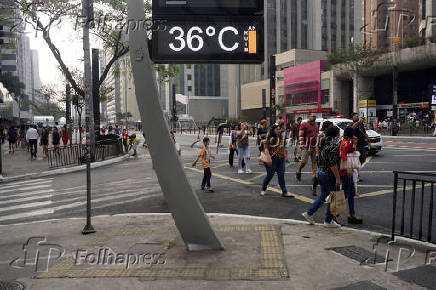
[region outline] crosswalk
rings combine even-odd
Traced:
[[[67,218],[85,212],[86,204],[86,186],[82,185],[65,188],[57,189],[53,178],[37,179],[8,184],[0,185],[0,225],[38,220],[57,218]],[[106,182],[98,184],[93,184],[92,191],[92,209],[102,209],[113,206],[121,206],[151,198],[158,197],[163,197],[159,185],[155,182],[148,182],[150,178],[143,178],[139,180],[127,179],[120,181]],[[115,212],[106,214],[117,214]]]

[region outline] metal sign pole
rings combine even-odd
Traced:
[[[176,152],[174,144],[169,134],[169,129],[166,123],[162,109],[160,105],[154,73],[148,50],[147,36],[141,24],[129,31],[130,54],[134,80],[136,97],[143,125],[143,130],[146,136],[158,180],[172,216],[188,250],[192,251],[207,250],[223,250],[223,247],[212,228],[196,194],[191,187],[183,168],[182,164]],[[144,19],[144,0],[128,0],[128,19],[132,19],[134,23],[142,23]]]

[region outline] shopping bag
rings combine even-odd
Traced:
[[[342,190],[337,190],[339,191],[332,192],[329,197],[330,203],[330,210],[333,215],[338,215],[346,212],[347,210],[347,206],[344,191]]]
[[[272,164],[272,160],[270,155],[268,154],[270,153],[266,153],[262,151],[260,157],[259,156],[259,161],[264,163],[268,166],[271,166]]]

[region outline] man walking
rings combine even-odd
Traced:
[[[358,140],[357,145],[357,149],[360,153],[360,154],[359,160],[362,166],[365,162],[367,157],[367,148],[369,141],[369,139],[364,126],[364,122],[363,118],[359,118],[359,117],[358,113],[354,113],[353,112],[352,117],[353,122],[352,127],[354,130],[354,135]]]
[[[296,179],[301,182],[301,172],[304,167],[308,161],[310,155],[312,166],[312,179],[314,189],[318,183],[316,176],[317,169],[316,156],[316,152],[315,147],[316,145],[316,141],[319,131],[318,125],[316,123],[316,114],[311,114],[306,122],[302,123],[299,130],[299,139],[301,151],[301,160],[298,168],[296,174]]]
[[[36,125],[31,125],[26,134],[26,140],[30,147],[31,157],[36,159],[37,157],[37,141],[39,136],[36,127]]]

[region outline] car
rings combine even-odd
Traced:
[[[383,148],[383,141],[381,135],[375,131],[374,130],[366,129],[366,134],[367,134],[370,141],[370,143],[368,146],[368,153],[371,155],[375,155],[380,152]],[[323,122],[327,121],[327,120],[331,122],[340,129],[340,135],[342,138],[345,128],[346,128],[352,125],[353,121],[351,119],[341,118],[329,118],[327,119],[319,118],[315,120],[317,121],[316,122],[321,129]]]

